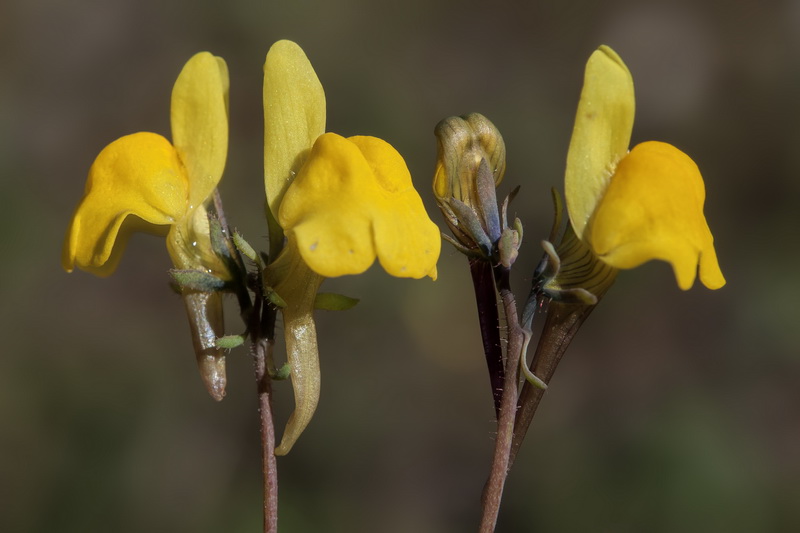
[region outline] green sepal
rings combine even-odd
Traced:
[[[487,257],[491,255],[492,247],[492,243],[485,231],[477,215],[474,210],[456,198],[452,198],[447,201],[449,206],[457,218],[458,227],[463,229],[473,242],[484,254]]]
[[[315,309],[330,311],[341,311],[348,310],[354,307],[360,300],[339,294],[331,293],[317,293],[314,304]]]
[[[597,296],[596,296],[587,290],[582,288],[562,289],[552,289],[545,287],[542,292],[553,300],[568,304],[574,304],[591,306],[597,304],[598,300]]]
[[[169,273],[178,288],[209,293],[224,290],[228,284],[225,281],[213,275],[203,271],[197,270],[188,270],[170,269]]]
[[[212,249],[216,255],[224,259],[228,264],[235,263],[228,245],[228,239],[220,221],[215,214],[209,213],[208,219],[209,225],[209,235],[212,247]]]
[[[518,256],[518,251],[521,241],[520,235],[518,231],[509,228],[505,228],[502,233],[500,238],[498,241],[498,254],[500,263],[506,268],[510,268],[513,264]]]
[[[277,308],[287,308],[287,303],[275,291],[268,287],[265,292],[265,296],[267,300]]]
[[[279,369],[270,372],[270,377],[274,380],[285,380],[289,378],[291,373],[291,367],[288,362]]]
[[[471,258],[477,258],[487,260],[487,258],[477,249],[471,249],[466,247],[461,244],[455,239],[446,234],[442,233],[441,236],[442,238],[454,246],[458,251]]]
[[[500,238],[501,230],[500,214],[498,213],[498,209],[494,176],[485,158],[482,158],[477,171],[476,182],[478,201],[476,206],[483,222],[483,227],[488,235],[489,240],[493,242]]]
[[[513,189],[510,194],[506,196],[502,204],[501,209],[501,219],[502,227],[504,228],[508,227],[507,221],[508,219],[507,214],[509,205],[514,199],[517,195],[520,189],[519,185]]]
[[[561,267],[561,260],[557,253],[554,245],[549,241],[542,241],[541,243],[546,255],[538,267],[535,275],[542,278],[546,282],[552,280],[558,273]]]
[[[532,336],[532,332],[527,327],[522,330],[524,340],[520,360],[520,368],[525,379],[533,386],[540,389],[545,390],[548,388],[547,383],[538,376],[533,373],[528,366],[527,361],[527,352]]]
[[[246,335],[225,335],[217,338],[215,343],[217,348],[229,350],[240,346],[244,343],[246,339]]]

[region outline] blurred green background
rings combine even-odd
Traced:
[[[409,0],[404,2],[310,1],[18,0],[0,5],[0,159],[2,286],[0,402],[0,530],[11,532],[259,531],[261,491],[255,390],[250,359],[243,349],[230,355],[228,397],[218,405],[207,396],[197,375],[181,301],[167,288],[168,257],[161,239],[135,236],[116,274],[104,281],[80,272],[67,276],[58,265],[63,236],[92,161],[101,148],[120,135],[145,130],[167,134],[170,89],[183,63],[196,51],[208,50],[227,59],[231,76],[231,133],[229,161],[221,189],[230,220],[255,244],[266,249],[266,229],[262,216],[262,62],[271,42],[288,37],[303,45],[327,91],[330,131],[381,136],[403,153],[434,220],[441,223],[429,192],[436,151],[433,127],[443,117],[479,110],[497,124],[508,145],[508,171],[500,192],[523,185],[513,209],[525,224],[527,246],[517,264],[515,282],[524,295],[551,221],[550,186],[559,186],[586,59],[599,44],[610,44],[626,60],[636,82],[638,110],[633,142],[663,139],[691,154],[704,173],[708,195],[706,211],[728,285],[719,291],[677,289],[668,265],[654,263],[623,274],[578,336],[557,372],[508,483],[498,531],[739,532],[800,530],[800,268],[800,1],[632,1],[494,2]],[[493,444],[493,413],[465,260],[445,245],[436,282],[393,279],[376,267],[363,276],[330,280],[324,288],[363,298],[350,312],[318,314],[324,390],[316,417],[289,457],[279,458],[281,532],[473,532]],[[283,422],[293,406],[289,386],[278,384],[276,414]]]

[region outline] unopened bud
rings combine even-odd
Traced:
[[[433,185],[437,203],[455,239],[450,239],[461,252],[473,257],[479,257],[501,263],[508,269],[515,259],[521,238],[521,233],[507,227],[506,211],[509,198],[504,203],[502,218],[498,208],[496,188],[502,179],[505,171],[505,144],[497,128],[483,115],[474,113],[458,117],[451,117],[440,122],[435,130],[438,142],[438,156]]]
[[[499,185],[504,175],[506,164],[506,151],[503,139],[496,127],[483,115],[476,113],[444,119],[437,125],[434,132],[438,141],[438,155],[433,187],[438,200],[454,198],[471,207],[478,201],[478,194],[476,177],[482,160],[486,160],[493,177],[495,186]]]

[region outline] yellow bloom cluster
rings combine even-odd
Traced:
[[[286,454],[311,419],[319,397],[320,377],[313,311],[317,291],[324,278],[364,272],[377,259],[389,274],[400,277],[435,279],[441,243],[438,227],[429,219],[402,156],[386,142],[374,137],[342,137],[325,131],[325,98],[323,88],[302,49],[291,41],[280,41],[271,48],[264,67],[265,179],[272,253],[263,278],[283,299],[284,331],[296,405],[276,454]],[[77,267],[103,277],[113,273],[131,232],[167,233],[167,248],[177,270],[199,270],[225,281],[232,276],[211,245],[208,210],[225,165],[228,137],[228,74],[224,61],[204,51],[188,60],[173,88],[171,114],[173,142],[153,133],[137,133],[114,141],[100,153],[90,170],[85,193],[73,217],[64,246],[62,264],[68,272]],[[200,370],[213,397],[221,400],[225,392],[224,352],[216,348],[215,339],[222,334],[221,293],[183,289]]]

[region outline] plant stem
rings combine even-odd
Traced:
[[[260,338],[252,344],[257,387],[262,448],[263,500],[263,533],[276,533],[278,516],[278,495],[277,462],[274,454],[275,442],[275,436],[271,403],[271,379],[267,366],[267,354],[271,352],[274,342],[265,338]]]
[[[519,364],[523,339],[523,335],[518,319],[515,299],[509,285],[509,270],[500,266],[495,272],[498,287],[504,310],[508,331],[508,344],[506,354],[505,373],[495,446],[491,469],[482,497],[483,511],[480,529],[480,533],[492,533],[496,525],[505,482],[511,464],[510,457],[517,404]]]
[[[255,282],[250,287],[255,296],[255,303],[251,302],[248,290],[248,276],[241,256],[231,239],[231,233],[225,215],[219,191],[215,189],[213,198],[214,210],[227,239],[230,251],[241,275],[236,287],[236,293],[240,308],[240,314],[247,324],[251,341],[251,354],[253,358],[256,381],[262,450],[263,506],[263,533],[277,533],[278,501],[277,461],[274,453],[275,445],[275,435],[271,399],[271,378],[269,370],[274,342],[275,311],[265,301],[259,273]]]
[[[532,368],[533,373],[548,384],[552,377],[561,358],[568,347],[572,339],[595,306],[566,304],[555,301],[550,301],[545,322],[534,357]],[[513,463],[542,398],[546,390],[531,385],[526,381],[523,386],[519,401],[519,410],[516,415],[516,420],[513,432],[513,440],[510,451],[509,469]]]
[[[263,506],[263,533],[276,533],[278,517],[278,494],[277,461],[275,454],[275,434],[271,401],[271,380],[270,369],[274,344],[274,329],[276,312],[264,299],[262,286],[259,279],[252,287],[255,293],[255,304],[248,317],[251,340],[251,348],[256,378],[262,452]]]
[[[479,259],[471,259],[469,263],[477,305],[480,330],[489,373],[496,415],[499,419],[504,383],[503,357],[500,337],[499,318],[495,285],[491,264],[487,261]]]

